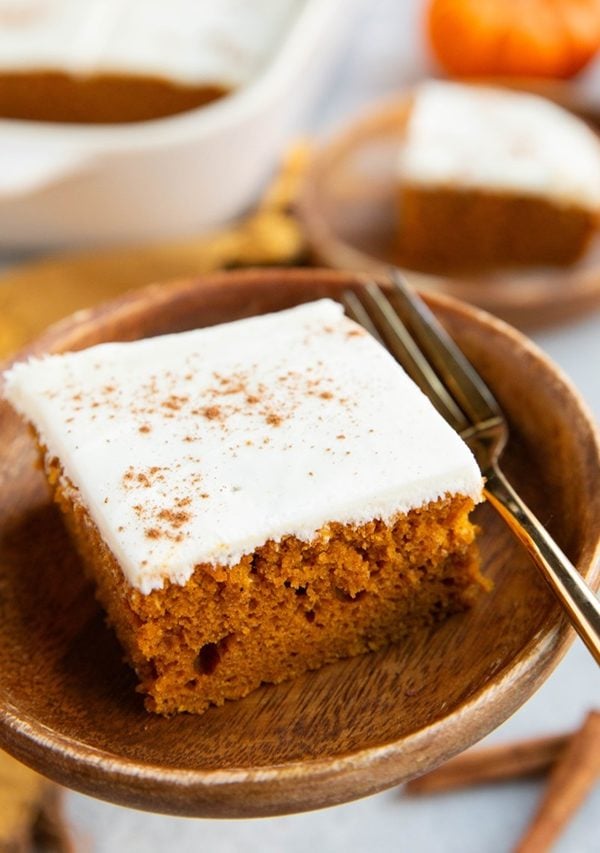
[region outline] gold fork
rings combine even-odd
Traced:
[[[382,290],[372,282],[367,284],[360,299],[354,291],[346,291],[344,299],[347,314],[363,326],[390,350],[443,416],[471,448],[485,480],[484,493],[490,503],[526,548],[567,614],[571,622],[596,661],[600,665],[600,602],[556,543],[512,487],[499,467],[499,459],[508,439],[508,427],[503,413],[488,387],[426,305],[406,284],[398,272],[393,271],[390,276],[400,314]]]

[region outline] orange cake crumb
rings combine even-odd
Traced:
[[[377,649],[470,604],[486,584],[479,572],[470,511],[482,495],[482,476],[469,449],[383,347],[343,313],[342,306],[326,299],[284,311],[184,333],[128,343],[114,343],[14,365],[5,377],[5,394],[32,426],[42,451],[47,477],[99,599],[139,679],[149,711],[202,713],[208,706],[243,697],[263,683],[275,683],[338,659]]]
[[[479,593],[490,586],[480,573],[474,527],[468,516],[474,504],[470,498],[451,496],[395,517],[392,523],[376,521],[357,526],[332,523],[309,543],[290,536],[277,543],[270,541],[230,568],[199,564],[186,585],[170,584],[145,596],[127,583],[119,566],[73,489],[65,488],[58,472],[49,477],[55,484],[55,496],[110,622],[139,678],[147,709],[166,715],[183,711],[200,713],[210,705],[245,696],[263,683],[277,683],[335,660],[371,651],[406,637],[411,631],[471,606]]]

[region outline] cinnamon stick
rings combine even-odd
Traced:
[[[572,816],[582,803],[600,776],[600,712],[592,711],[588,715],[582,727],[572,736],[568,745],[554,766],[544,797],[532,822],[515,849],[515,853],[541,853],[548,850]]]
[[[448,791],[478,785],[484,783],[519,778],[543,773],[549,770],[565,751],[571,736],[563,734],[536,738],[514,743],[502,744],[470,750],[450,760],[435,770],[409,782],[405,789],[408,794],[421,794]]]

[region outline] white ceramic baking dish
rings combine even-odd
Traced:
[[[0,120],[0,248],[49,249],[147,240],[204,231],[240,214],[253,200],[286,141],[323,90],[328,76],[366,4],[366,0],[308,0],[291,22],[286,35],[264,72],[236,93],[207,106],[177,116],[138,124],[103,126],[66,125]]]

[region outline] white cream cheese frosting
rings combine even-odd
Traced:
[[[471,452],[385,349],[344,314],[340,305],[327,299],[284,311],[208,328],[129,343],[106,343],[86,350],[18,363],[4,375],[4,394],[18,412],[34,426],[51,459],[56,457],[131,584],[146,593],[162,585],[165,578],[183,585],[199,563],[231,565],[267,541],[293,535],[307,542],[330,522],[359,523],[403,513],[454,492],[481,499],[482,478]]]
[[[525,93],[445,82],[431,81],[417,87],[407,127],[405,142],[399,156],[398,169],[401,180],[422,186],[471,188],[544,197],[565,205],[574,204],[593,209],[600,208],[600,143],[596,135],[581,121],[560,107],[543,98]]]
[[[104,73],[164,77],[184,85],[216,84],[235,88],[249,81],[262,66],[275,48],[282,33],[302,4],[302,0],[0,0],[0,71],[56,71],[79,75]]]

